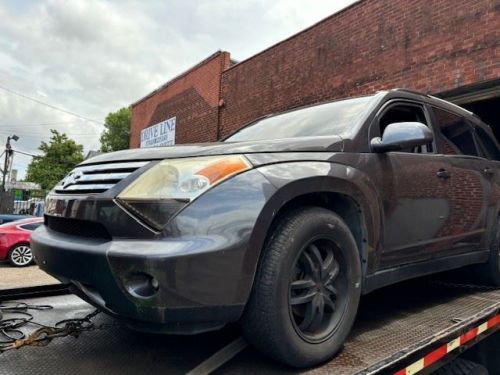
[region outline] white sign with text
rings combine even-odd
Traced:
[[[141,131],[141,138],[140,147],[143,148],[152,147],[169,146],[173,146],[175,143],[175,139],[176,117],[172,117],[164,121],[146,128]]]

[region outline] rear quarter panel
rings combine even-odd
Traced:
[[[18,227],[12,227],[2,233],[4,234],[0,234],[0,260],[4,260],[8,257],[8,253],[16,244],[23,243],[29,243],[30,238],[31,236],[31,232],[26,231],[16,228]]]

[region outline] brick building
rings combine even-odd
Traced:
[[[363,94],[394,87],[407,88],[440,96],[472,110],[492,126],[500,139],[500,0],[361,0],[310,27],[239,63],[232,61],[228,52],[217,52],[132,105],[132,123],[130,147],[139,147],[141,130],[170,118],[176,117],[175,144],[212,141],[219,139],[251,120],[266,114],[332,99]]]

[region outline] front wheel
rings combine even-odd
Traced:
[[[11,249],[9,253],[9,260],[11,264],[17,267],[22,267],[30,265],[34,260],[33,254],[29,245],[27,244],[20,244]]]
[[[353,324],[359,303],[361,284],[361,269],[358,250],[354,239],[349,229],[340,217],[327,209],[315,207],[304,207],[290,212],[282,217],[264,250],[254,284],[253,290],[242,320],[243,333],[247,340],[255,346],[258,350],[274,359],[295,367],[306,367],[315,365],[330,359],[341,347]]]

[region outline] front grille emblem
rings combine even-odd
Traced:
[[[73,170],[55,187],[54,192],[57,194],[97,194],[106,191],[138,169],[149,163],[149,161],[137,161],[133,162],[125,161],[126,162],[119,161],[99,164],[85,165],[80,165]]]
[[[74,184],[83,176],[83,172],[80,170],[75,170],[77,171],[72,171],[64,180],[62,184],[63,188],[64,189],[69,186]]]

